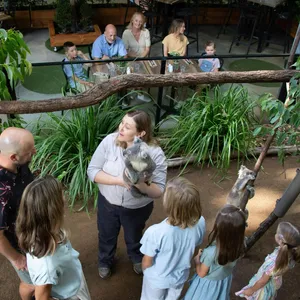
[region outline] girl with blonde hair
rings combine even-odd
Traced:
[[[202,215],[202,210],[199,191],[196,186],[186,179],[182,177],[178,177],[168,181],[163,201],[163,205],[167,215],[166,219],[160,223],[152,226],[147,229],[141,241],[141,251],[144,255],[142,263],[144,274],[141,300],[150,300],[154,299],[167,300],[174,300],[178,299],[181,293],[183,286],[189,275],[190,262],[196,247],[201,244],[205,233],[205,221]]]
[[[280,222],[275,235],[275,240],[278,245],[273,252],[266,257],[265,261],[256,274],[253,276],[248,285],[235,294],[238,296],[251,300],[271,300],[276,299],[277,292],[282,284],[282,275],[295,266],[295,262],[300,262],[300,234],[298,229],[289,222]]]
[[[62,186],[53,176],[47,176],[35,180],[27,186],[23,194],[18,215],[16,226],[16,231],[20,247],[26,254],[28,271],[33,284],[35,287],[35,300],[54,298],[57,299],[82,300],[90,300],[90,296],[79,259],[79,253],[73,249],[66,232],[64,228],[64,200]]]

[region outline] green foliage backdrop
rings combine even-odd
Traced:
[[[34,131],[37,153],[33,158],[32,165],[35,171],[41,172],[41,175],[50,174],[60,179],[68,187],[68,196],[70,205],[72,208],[78,199],[82,209],[86,209],[90,201],[96,200],[98,190],[97,185],[88,180],[86,171],[89,163],[94,152],[101,141],[105,136],[115,131],[125,113],[118,105],[116,97],[112,96],[100,104],[83,109],[79,109],[73,110],[62,118],[50,113],[50,121],[38,122]]]

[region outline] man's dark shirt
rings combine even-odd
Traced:
[[[22,195],[24,190],[29,183],[33,181],[33,176],[27,164],[22,166],[18,167],[17,174],[11,172],[4,168],[0,166],[0,230],[5,230],[4,233],[6,237],[12,246],[14,248],[19,251],[17,239],[15,232],[15,225],[18,212]]]

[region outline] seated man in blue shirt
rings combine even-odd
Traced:
[[[92,51],[92,56],[94,60],[104,59],[110,59],[117,56],[126,58],[127,56],[127,52],[124,44],[122,40],[122,39],[117,36],[117,31],[115,26],[111,24],[108,24],[105,29],[104,34],[103,34],[96,39],[93,44]]]

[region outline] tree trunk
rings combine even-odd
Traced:
[[[122,90],[150,87],[175,86],[186,86],[204,83],[240,83],[263,82],[288,82],[297,71],[293,70],[281,70],[279,71],[262,71],[240,72],[194,73],[185,74],[180,73],[164,75],[147,75],[133,74],[118,76],[95,86],[88,91],[75,96],[45,100],[29,101],[19,101],[15,102],[5,101],[0,101],[0,113],[12,113],[25,114],[58,111],[85,107],[97,104],[113,94]]]

